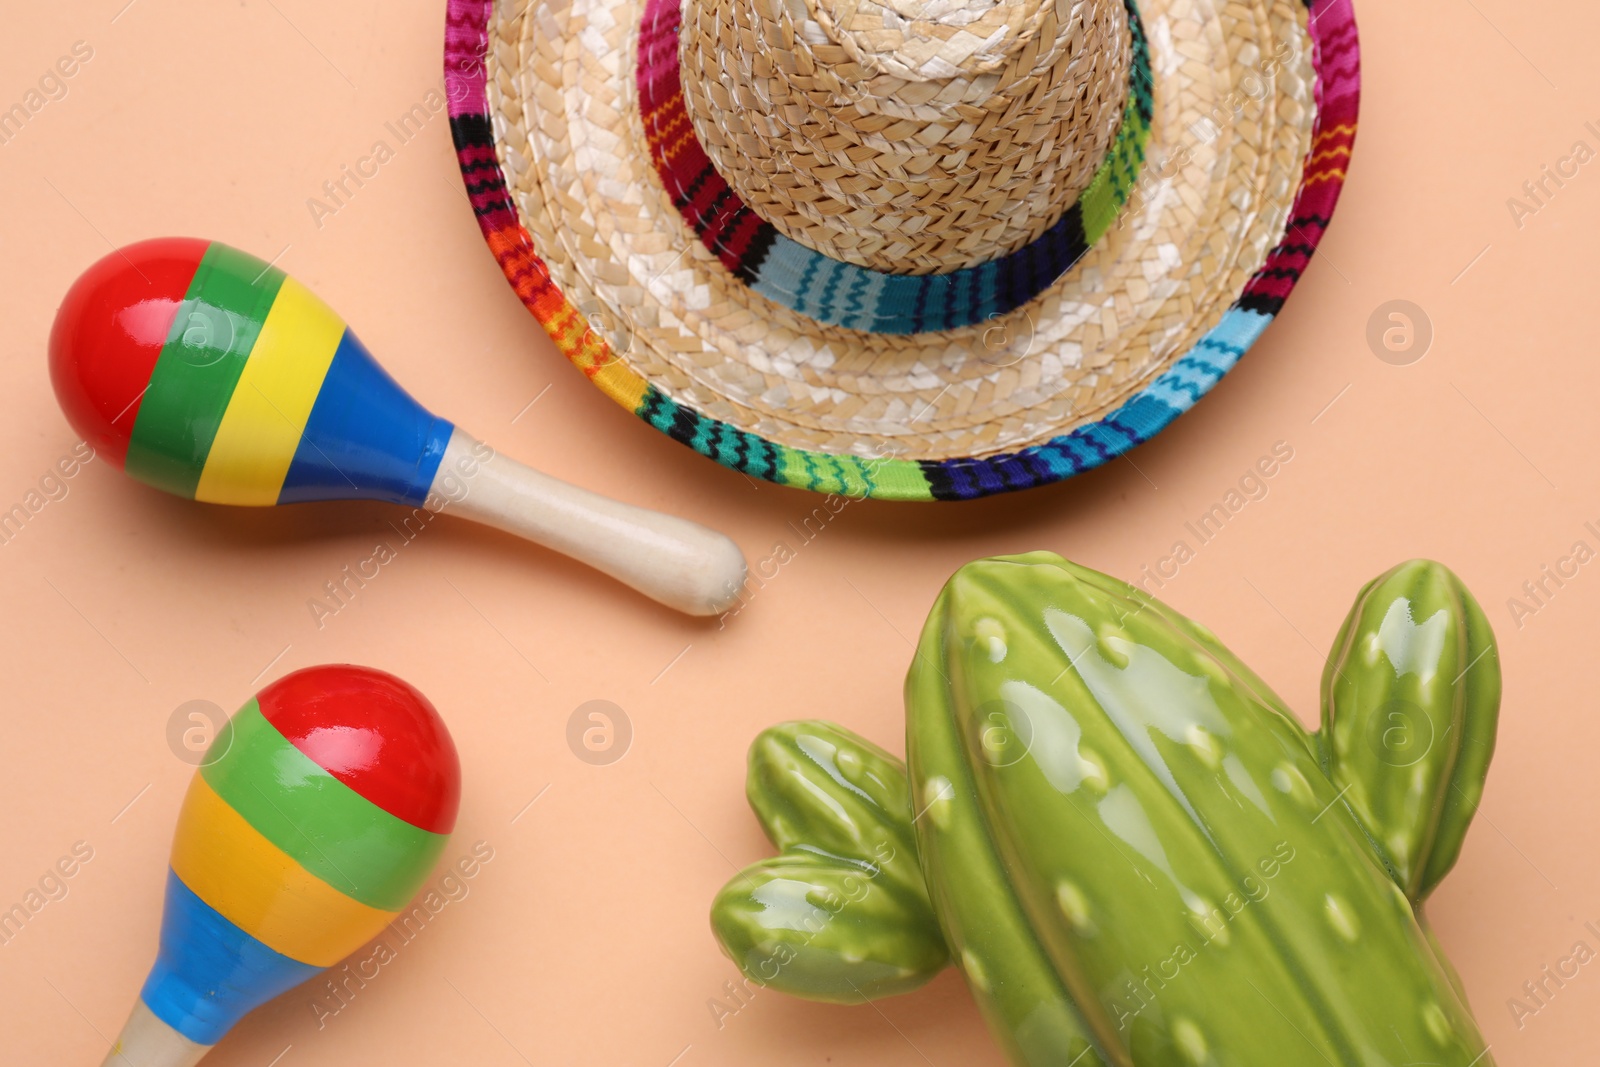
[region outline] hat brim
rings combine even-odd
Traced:
[[[683,443],[746,474],[817,491],[895,499],[961,499],[1056,481],[1098,465],[1154,435],[1214,385],[1275,317],[1320,240],[1339,195],[1355,131],[1359,92],[1359,51],[1350,0],[1235,0],[1216,10],[1208,0],[1145,0],[1157,97],[1147,172],[1118,225],[1039,298],[1008,316],[960,330],[897,337],[823,326],[761,297],[719,263],[683,222],[657,181],[638,121],[632,56],[643,0],[465,0],[450,0],[445,70],[460,166],[481,227],[510,282],[567,357],[618,402]]]

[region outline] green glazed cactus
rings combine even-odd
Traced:
[[[750,749],[747,796],[763,828],[782,854],[744,869],[718,896],[712,909],[723,948],[751,978],[811,999],[846,1003],[907,991],[927,981],[949,962],[918,863],[909,816],[910,793],[903,763],[876,746],[839,727],[825,723],[790,723],[764,730]]]
[[[908,769],[877,747],[830,723],[791,723],[765,731],[752,746],[748,798],[782,855],[749,868],[723,888],[711,911],[722,947],[752,981],[813,999],[852,1002],[914,989],[954,959],[1011,1061],[1033,1067],[1277,1067],[1284,1064],[1493,1066],[1464,996],[1419,907],[1454,862],[1480,795],[1494,741],[1500,678],[1494,639],[1478,604],[1446,567],[1421,560],[1401,565],[1364,587],[1341,630],[1324,674],[1322,730],[1309,735],[1285,705],[1208,631],[1132,586],[1043,552],[969,563],[947,583],[926,623],[906,685]]]

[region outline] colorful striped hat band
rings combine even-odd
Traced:
[[[1314,252],[1336,204],[1353,142],[1359,94],[1359,49],[1349,0],[961,0],[932,6],[873,0],[450,0],[444,64],[460,166],[481,227],[510,282],[565,355],[611,397],[684,444],[745,473],[812,490],[897,499],[958,499],[1053,482],[1097,465],[1156,434],[1227,372],[1277,313]]]
[[[657,176],[687,224],[730,272],[762,296],[822,323],[870,332],[908,334],[971,326],[1018,309],[1048,287],[1112,227],[1132,190],[1143,163],[1151,111],[1149,55],[1135,7],[1127,5],[1133,64],[1121,124],[1112,147],[1079,197],[1044,232],[1020,248],[975,265],[929,274],[895,274],[835,258],[787,237],[739,198],[702,147],[688,113],[679,70],[680,0],[648,0],[639,39],[638,89],[641,118]]]

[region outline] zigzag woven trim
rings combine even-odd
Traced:
[[[787,237],[747,206],[725,180],[703,149],[690,120],[680,80],[679,45],[682,0],[647,0],[639,36],[637,80],[642,123],[656,172],[688,226],[731,273],[760,295],[822,324],[884,334],[911,334],[970,326],[1007,313],[1031,301],[1071,268],[1111,227],[1128,199],[1145,158],[1153,107],[1149,49],[1134,0],[1124,0],[1130,22],[1132,61],[1128,97],[1117,138],[1090,184],[1054,225],[1026,246],[991,262],[930,276],[892,274],[833,259]]]
[[[1098,466],[1155,435],[1219,381],[1272,321],[1313,255],[1337,203],[1357,128],[1360,90],[1360,50],[1352,0],[1307,0],[1319,105],[1311,151],[1283,238],[1220,322],[1190,352],[1104,418],[1042,444],[1013,453],[939,461],[833,455],[786,447],[707,417],[665,396],[613,352],[555,285],[519,219],[496,155],[485,80],[486,30],[495,0],[448,0],[445,51],[445,76],[453,136],[467,192],[485,239],[514,289],[563,354],[610,397],[668,435],[728,467],[777,483],[818,492],[896,500],[967,499],[1059,481]]]

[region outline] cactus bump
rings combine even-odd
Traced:
[[[1480,798],[1494,744],[1501,685],[1495,640],[1477,602],[1447,567],[1423,560],[1401,564],[1363,588],[1325,665],[1321,729],[1309,733],[1280,698],[1207,630],[1137,588],[1046,552],[974,561],[949,580],[927,620],[906,683],[907,763],[831,723],[789,723],[764,731],[751,750],[748,798],[781,855],[735,876],[713,902],[712,927],[723,948],[751,981],[811,999],[852,1003],[914,989],[954,961],[1011,1062],[1029,1067],[1274,1067],[1295,1062],[1357,1067],[1388,1062],[1493,1067],[1461,986],[1427,925],[1421,905],[1455,862]]]

